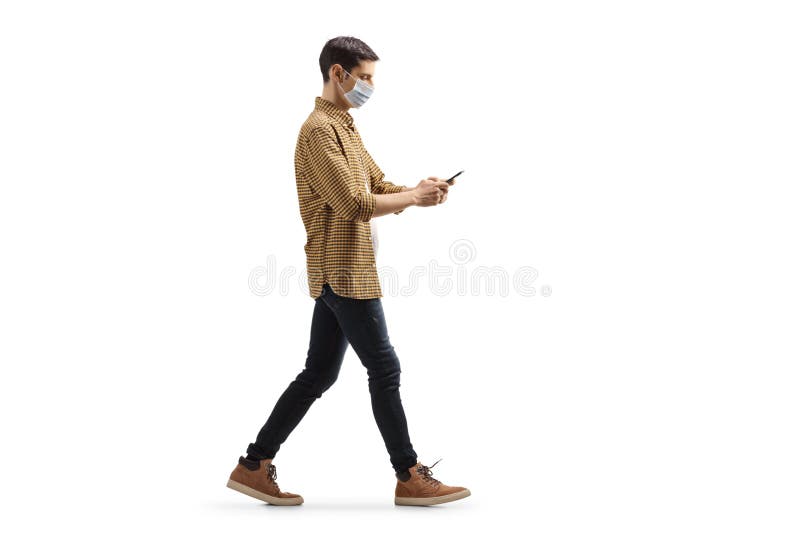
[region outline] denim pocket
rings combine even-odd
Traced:
[[[338,308],[339,301],[339,297],[335,294],[329,284],[323,284],[322,291],[320,297],[327,303],[330,308],[334,310]]]

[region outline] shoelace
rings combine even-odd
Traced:
[[[433,477],[432,468],[443,458],[441,458],[435,462],[430,467],[423,465],[417,466],[417,471],[422,477],[425,480],[437,487],[442,483]]]
[[[271,464],[267,464],[267,472],[268,476],[272,481],[276,488],[278,488],[278,485],[276,481],[277,477],[277,473],[276,468],[274,465],[270,463]]]

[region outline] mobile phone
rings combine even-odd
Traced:
[[[463,170],[461,170],[449,179],[445,181],[450,184],[454,179],[462,173],[465,171]]]

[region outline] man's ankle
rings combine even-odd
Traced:
[[[404,469],[402,470],[396,471],[396,478],[401,481],[403,482],[407,482],[411,477],[411,475],[408,469]]]

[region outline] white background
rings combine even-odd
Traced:
[[[694,2],[407,2],[396,4],[337,2],[4,2],[0,11],[0,251],[3,531],[162,531],[212,532],[337,529],[358,532],[514,527],[532,532],[798,532],[799,400],[798,118],[798,17],[791,2]],[[323,88],[317,58],[327,38],[354,34],[377,52],[374,97],[353,115],[370,152],[392,182],[413,186],[422,178],[465,171],[444,205],[380,217],[380,266],[393,268],[404,281],[414,266],[453,265],[449,247],[464,238],[472,248],[467,270],[535,268],[534,297],[515,291],[436,292],[424,284],[407,294],[385,291],[384,310],[403,371],[401,392],[415,450],[442,482],[471,488],[469,499],[429,508],[393,506],[394,474],[371,412],[365,370],[349,349],[339,380],[311,409],[275,457],[281,489],[304,494],[303,507],[269,506],[225,488],[227,477],[288,383],[303,369],[313,302],[295,275],[286,291],[256,295],[248,279],[272,257],[280,271],[304,270],[304,231],[297,206],[293,162],[296,134]]]

